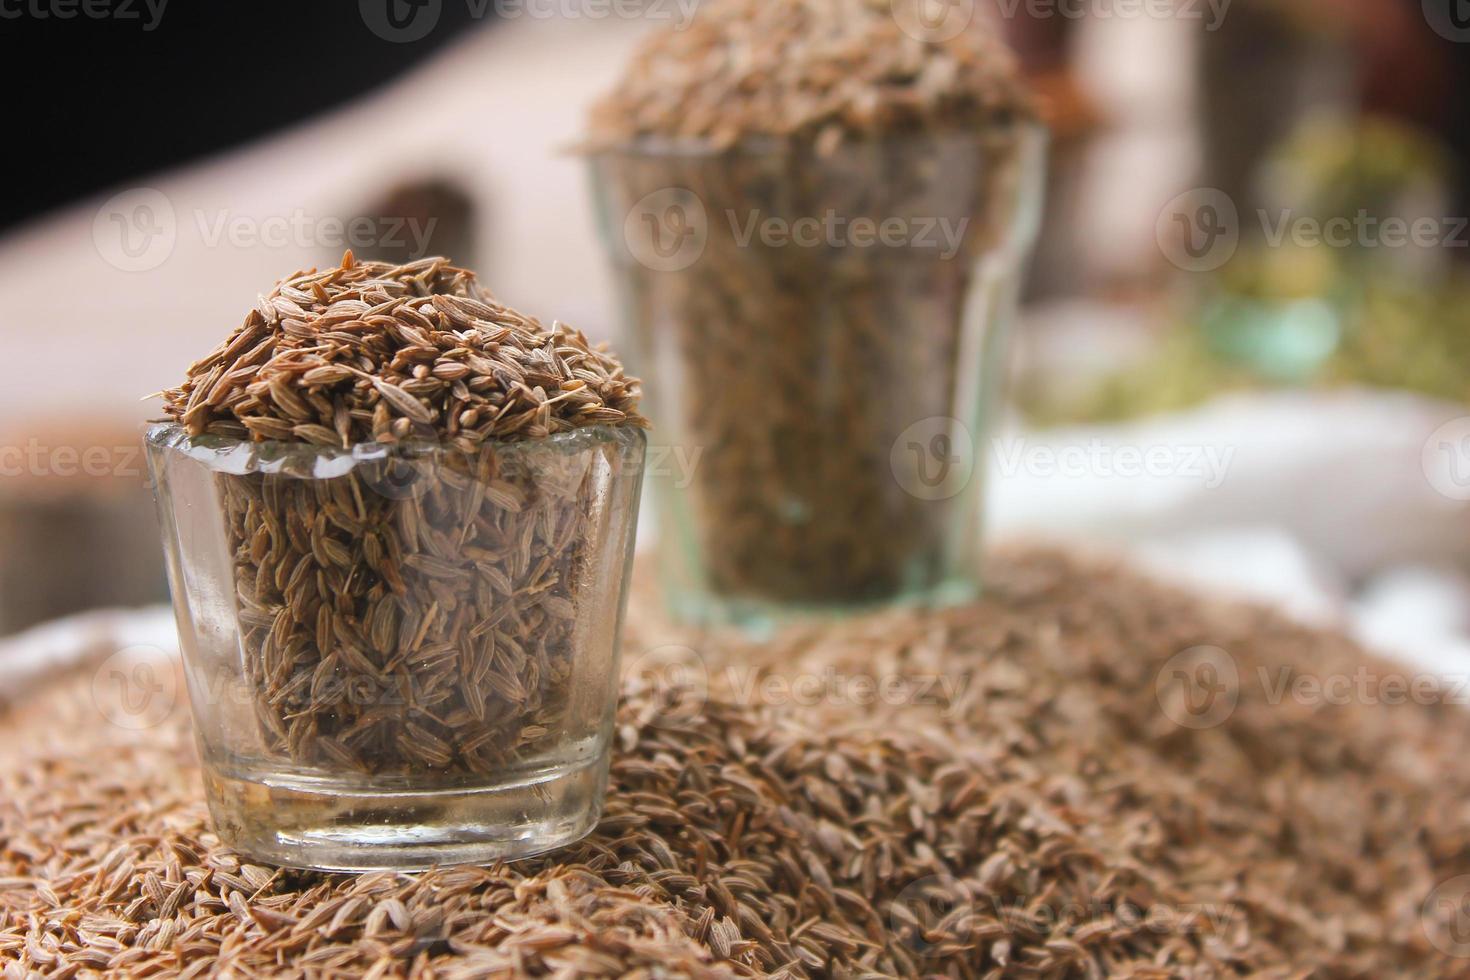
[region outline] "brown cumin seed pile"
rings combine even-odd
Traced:
[[[599,499],[607,473],[637,478],[622,431],[644,423],[637,412],[638,388],[613,357],[561,323],[548,327],[493,300],[470,273],[436,257],[398,266],[354,260],[349,251],[340,267],[298,273],[278,284],[219,348],[191,367],[183,385],[164,392],[165,410],[190,436],[249,440],[281,467],[215,475],[233,559],[245,685],[253,699],[259,733],[236,747],[246,765],[272,760],[376,774],[487,772],[599,727],[600,719],[572,717],[576,623],[605,621],[610,591],[592,560],[613,529]],[[388,444],[394,453],[363,460],[331,479],[309,475],[316,454],[344,451],[361,443]]]
[[[881,600],[974,573],[974,561],[956,561],[954,541],[975,539],[974,493],[936,501],[907,493],[892,473],[891,453],[903,434],[928,420],[954,419],[972,431],[994,403],[1006,343],[1007,273],[1026,248],[1036,156],[1030,104],[1009,52],[979,24],[944,42],[925,42],[906,32],[899,12],[914,5],[883,0],[710,0],[686,27],[653,34],[589,119],[587,139],[640,364],[676,364],[649,402],[663,440],[701,455],[684,485],[666,489],[663,536],[672,542],[692,528],[695,563],[670,575],[732,599],[823,605]],[[827,228],[813,246],[746,230],[767,226],[795,229],[812,220]],[[903,230],[897,241],[862,245],[845,236],[861,222]],[[699,245],[688,261],[665,263],[659,250],[691,232]],[[628,216],[649,219],[653,241],[617,240]],[[665,226],[664,200],[687,191],[677,224]]]
[[[472,452],[488,439],[535,438],[594,424],[640,424],[637,381],[626,377],[614,356],[590,346],[583,335],[557,322],[548,327],[495,301],[471,273],[435,256],[399,266],[356,261],[349,250],[340,267],[300,272],[280,282],[213,353],[192,365],[183,384],[163,393],[166,413],[194,435],[206,434],[346,447],[365,442],[392,443],[422,436]]]
[[[1339,635],[1305,629],[1258,610],[1211,605],[1111,567],[1028,551],[1006,554],[989,571],[990,593],[977,605],[931,613],[894,612],[786,634],[764,647],[683,633],[658,621],[646,594],[630,610],[629,654],[692,645],[706,664],[709,698],[628,677],[606,815],[591,837],[544,859],[415,875],[327,875],[250,866],[218,845],[201,804],[183,704],[158,728],[128,733],[105,722],[83,675],[0,717],[0,953],[6,975],[284,974],[322,976],[940,976],[1000,978],[1464,978],[1467,960],[1442,952],[1454,912],[1429,901],[1438,885],[1470,872],[1469,717],[1456,705],[1273,702],[1255,675],[1395,674]],[[1195,730],[1171,722],[1153,683],[1179,651],[1202,643],[1227,651],[1241,671],[1238,705],[1218,726]],[[910,683],[912,699],[860,708],[827,697],[812,705],[748,696],[753,680],[879,676]]]

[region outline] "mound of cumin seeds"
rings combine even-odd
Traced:
[[[596,720],[572,717],[576,622],[609,601],[593,554],[603,533],[595,470],[620,465],[618,429],[645,424],[637,411],[638,385],[611,355],[560,323],[548,327],[495,301],[468,272],[436,257],[397,266],[355,260],[349,251],[340,267],[299,273],[279,283],[220,347],[190,368],[185,383],[163,393],[166,413],[191,436],[248,440],[285,466],[216,476],[233,560],[246,683],[260,732],[248,754],[261,759],[375,774],[482,773],[525,759],[581,733]],[[343,451],[362,442],[401,447],[404,454],[357,462],[343,476],[307,479],[314,453],[292,453],[292,444]]]
[[[972,496],[934,501],[906,492],[893,471],[893,452],[906,433],[930,420],[955,419],[971,430],[994,403],[1005,351],[1006,269],[1025,247],[1035,165],[1032,104],[1009,51],[979,23],[944,41],[924,41],[900,15],[916,5],[885,0],[710,0],[687,25],[653,33],[588,119],[587,140],[608,228],[626,230],[625,218],[645,219],[652,242],[614,235],[612,244],[639,364],[677,364],[649,401],[663,438],[700,459],[685,481],[665,493],[673,517],[662,524],[670,562],[700,556],[669,576],[738,602],[831,606],[881,601],[975,574],[953,558],[955,538],[975,538]],[[903,230],[897,243],[860,244],[845,233],[863,222]],[[812,246],[762,234],[760,228],[796,229],[814,220],[826,227]],[[661,261],[676,233],[697,244],[687,260]]]
[[[259,299],[240,327],[210,355],[192,365],[183,384],[163,392],[165,412],[193,435],[205,434],[339,446],[425,437],[471,451],[488,439],[535,438],[594,424],[644,424],[637,412],[638,382],[625,376],[618,361],[560,322],[549,327],[494,300],[471,273],[435,256],[399,266],[356,261],[349,250],[340,267],[296,273]]]
[[[662,622],[646,592],[630,609],[630,659],[680,643],[699,652],[708,684],[668,688],[631,675],[625,684],[607,813],[591,837],[552,856],[495,867],[353,877],[253,867],[217,845],[200,800],[183,705],[162,726],[130,733],[107,724],[84,675],[0,717],[0,958],[10,975],[95,970],[111,976],[214,971],[319,976],[916,976],[1218,980],[1225,977],[1463,978],[1466,960],[1444,951],[1445,910],[1429,901],[1438,885],[1470,872],[1470,772],[1463,760],[1470,721],[1461,705],[1276,703],[1254,679],[1260,670],[1322,676],[1396,672],[1336,634],[1305,629],[1255,609],[1214,606],[1116,568],[1046,551],[1006,553],[989,570],[990,594],[974,606],[922,614],[904,610],[786,634],[763,646],[681,631]],[[1234,658],[1242,678],[1234,711],[1213,728],[1185,729],[1166,717],[1153,683],[1179,651],[1212,643]],[[912,684],[913,698],[861,707],[824,696],[813,705],[749,695],[754,679],[880,676]],[[924,684],[945,677],[952,697]]]

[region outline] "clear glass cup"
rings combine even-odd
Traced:
[[[754,142],[720,152],[701,144],[647,141],[588,153],[600,227],[613,262],[635,370],[650,380],[647,403],[659,439],[650,455],[665,593],[674,611],[687,619],[763,626],[794,613],[849,610],[883,603],[964,601],[979,592],[984,443],[1005,383],[1007,339],[1026,259],[1039,225],[1046,143],[1043,126],[1011,121],[979,131],[931,132],[822,149],[812,143]]]
[[[146,437],[208,802],[222,841],[245,854],[276,864],[331,870],[409,869],[522,857],[575,841],[596,825],[606,789],[618,674],[618,645],[633,547],[646,441],[638,428],[597,426],[530,441],[490,443],[470,455],[438,444],[332,448],[188,436],[175,424],[152,427]]]

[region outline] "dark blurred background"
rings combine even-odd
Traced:
[[[465,2],[443,4],[435,29],[419,40],[390,44],[371,32],[351,0],[319,2],[171,0],[159,11],[142,0],[113,4],[114,16],[88,17],[78,4],[71,16],[36,16],[31,0],[19,0],[0,8],[0,75],[9,98],[6,112],[26,180],[24,192],[0,197],[0,226],[8,226],[77,199],[231,147],[295,124],[380,88],[451,43],[479,21]]]
[[[493,26],[500,9],[495,3],[440,2],[422,11],[436,15],[435,27],[420,39],[388,44],[368,27],[353,0],[306,3],[279,0],[221,3],[115,0],[107,17],[88,16],[82,3],[11,0],[0,7],[0,80],[12,95],[6,112],[27,182],[25,191],[0,198],[0,227],[9,226],[86,195],[299,123],[384,85],[477,27]],[[1465,188],[1470,130],[1470,48],[1433,31],[1424,7],[1442,5],[1445,23],[1470,25],[1461,0],[1236,0],[1206,51],[1206,60],[1235,76],[1203,94],[1222,111],[1280,97],[1272,72],[1312,67],[1312,56],[1330,48],[1351,61],[1351,93],[1359,110],[1409,121],[1438,135],[1457,155],[1458,187]],[[1006,26],[1030,68],[1038,74],[1064,73],[1081,17],[1026,17],[1026,10],[1054,7],[1022,3]],[[1297,29],[1322,36],[1316,52],[1289,35]],[[1203,0],[1180,0],[1181,11],[1209,15]],[[381,0],[382,6],[401,5],[403,17],[419,15],[407,0]],[[1283,136],[1272,128],[1252,134],[1252,144]],[[1255,147],[1227,142],[1220,152],[1242,154]]]

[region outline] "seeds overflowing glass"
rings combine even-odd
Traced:
[[[1022,265],[1038,225],[1044,139],[1008,52],[977,25],[940,31],[888,0],[709,0],[687,28],[653,35],[620,83],[594,110],[587,152],[640,369],[659,375],[651,410],[680,465],[656,472],[665,585],[674,608],[691,618],[761,623],[795,609],[841,609],[881,602],[967,599],[979,588],[981,449],[1004,379],[1006,337]]]
[[[579,837],[596,822],[605,788],[611,719],[616,698],[617,646],[645,452],[637,386],[613,357],[560,323],[547,327],[494,301],[467,272],[436,257],[401,266],[355,262],[349,253],[339,268],[295,274],[262,300],[230,338],[163,396],[169,417],[148,435],[211,810],[228,844],[275,863],[331,868],[413,867],[532,854]]]

